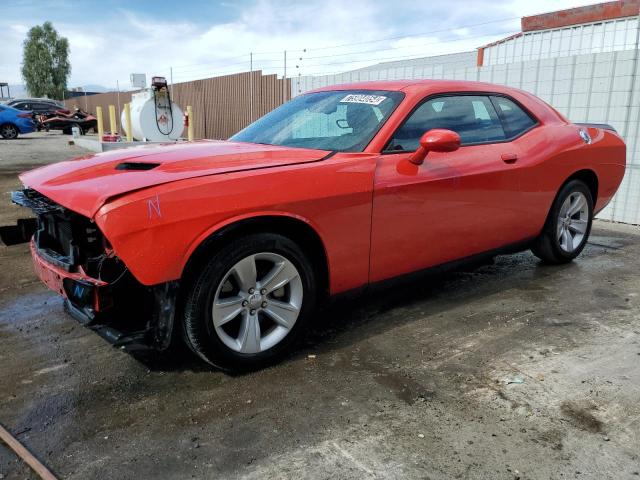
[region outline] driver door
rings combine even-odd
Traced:
[[[521,154],[516,142],[508,142],[500,120],[488,96],[460,95],[431,98],[417,108],[394,134],[385,152],[379,157],[374,184],[370,271],[370,281],[374,282],[463,258],[510,244],[522,239],[523,231],[518,225],[524,221],[518,214],[518,203],[521,199],[517,162],[513,163],[511,159]],[[462,146],[457,151],[444,153],[430,152],[421,166],[414,165],[407,160],[418,146],[420,135],[434,128],[443,128],[455,131],[461,136]]]

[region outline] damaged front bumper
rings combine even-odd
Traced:
[[[81,272],[70,272],[49,262],[41,255],[33,239],[29,242],[35,272],[42,282],[50,289],[63,297],[65,309],[70,315],[82,324],[95,331],[115,346],[136,349],[152,348],[158,350],[165,350],[171,345],[173,332],[176,303],[179,287],[179,282],[170,282],[146,288],[149,299],[124,297],[109,283],[93,278]],[[144,303],[151,303],[150,308],[144,308]]]
[[[29,221],[23,232],[18,232],[12,237],[17,240],[28,234],[32,259],[36,274],[45,285],[64,298],[66,311],[82,324],[94,330],[114,345],[132,349],[149,348],[164,350],[172,344],[175,311],[180,282],[169,282],[152,286],[141,285],[130,273],[124,264],[109,249],[108,244],[93,222],[59,205],[31,190],[26,189],[12,194],[13,202],[31,209],[38,218]]]
[[[113,301],[108,283],[88,276],[81,272],[75,273],[48,262],[40,253],[33,238],[30,243],[30,248],[35,272],[42,282],[55,292],[61,295],[83,312],[85,323],[90,323],[95,317],[96,313],[107,310],[113,306]]]

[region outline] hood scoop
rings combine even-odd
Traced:
[[[144,162],[124,162],[118,164],[115,168],[116,170],[139,171],[146,171],[151,170],[161,165],[160,163]]]

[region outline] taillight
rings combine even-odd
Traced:
[[[25,118],[32,118],[32,114],[26,113],[21,113],[16,115],[18,116],[16,117]]]

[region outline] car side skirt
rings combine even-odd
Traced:
[[[429,278],[436,278],[446,273],[458,270],[462,268],[478,268],[482,266],[491,264],[494,257],[501,255],[508,255],[522,252],[530,249],[537,236],[525,240],[503,246],[498,248],[483,252],[442,264],[431,266],[426,268],[368,284],[358,288],[336,294],[329,297],[329,303],[339,302],[363,295],[369,295],[378,293],[403,285],[412,283]]]

